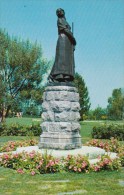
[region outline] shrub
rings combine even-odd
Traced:
[[[21,141],[10,141],[5,144],[0,148],[0,152],[9,152],[13,151],[17,149],[17,147],[20,147],[33,146],[38,144],[37,140],[33,139],[29,139],[31,140]]]
[[[116,139],[112,138],[108,141],[104,141],[104,142],[101,140],[94,139],[89,141],[86,145],[91,146],[99,147],[106,150],[108,152],[114,152],[118,153],[118,157],[120,158],[121,164],[123,167],[124,165],[124,145],[121,145],[119,141]]]
[[[68,155],[67,158],[64,158],[65,170],[71,172],[80,172],[78,173],[83,172],[88,172],[89,168],[90,165],[87,157],[84,157],[80,155],[76,156],[77,157],[70,155]]]
[[[119,159],[120,157],[121,165],[124,166],[124,147],[120,147],[118,155]]]
[[[49,173],[53,173],[62,171],[82,173],[86,173],[90,171],[112,170],[118,170],[120,167],[120,161],[118,158],[114,159],[110,159],[110,157],[106,155],[101,157],[100,161],[98,163],[91,165],[90,165],[88,160],[87,157],[84,157],[79,155],[76,157],[70,155],[66,158],[60,159],[58,159],[50,155],[47,155],[47,153],[44,155],[39,154],[41,153],[36,153],[35,151],[29,152],[31,153],[24,152],[17,154],[10,154],[12,153],[7,154],[7,153],[0,156],[0,166],[1,166],[14,169],[18,172],[17,173],[23,174],[24,173],[30,173],[31,175]]]
[[[91,165],[91,170],[97,172],[97,171],[106,170],[112,170],[110,171],[114,170],[118,170],[120,168],[121,164],[120,160],[118,158],[114,159],[112,159],[107,155],[103,155],[105,156],[102,156],[99,162],[95,164]]]
[[[41,130],[42,132],[40,124],[32,124],[31,126],[27,127],[26,126],[26,131],[29,132],[33,133],[35,137],[36,136],[40,136],[41,134]]]
[[[33,124],[30,126],[26,126],[20,125],[16,123],[14,123],[8,126],[4,124],[2,124],[2,126],[0,128],[0,136],[25,136],[30,134],[31,132],[34,136],[38,136],[40,135],[42,130],[41,129],[40,124]]]
[[[108,125],[104,124],[104,125],[97,127],[93,127],[92,133],[92,137],[96,139],[111,139],[109,138],[113,137],[119,140],[124,140],[124,125],[117,125],[111,124],[113,125]]]
[[[33,151],[29,153],[25,152],[24,152],[17,154],[4,154],[1,156],[0,157],[0,165],[6,167],[11,168],[17,170],[17,172],[22,174],[25,173],[31,173],[31,175],[35,175],[37,172],[37,174],[50,173],[58,172],[59,170],[59,160],[49,155],[42,155],[39,153],[35,153],[37,152]]]
[[[118,153],[121,146],[121,145],[117,139],[111,138],[112,139],[103,142],[102,140],[98,139],[93,139],[86,143],[86,145],[97,147],[99,147],[106,150],[108,153],[108,151],[113,152],[117,152]]]

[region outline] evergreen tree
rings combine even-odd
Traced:
[[[79,98],[80,106],[80,111],[81,119],[83,119],[83,115],[87,114],[88,110],[89,112],[90,104],[91,106],[89,99],[90,101],[89,97],[88,90],[87,88],[84,80],[80,74],[76,73],[75,76],[74,82],[76,87],[77,87],[79,94],[80,100]]]

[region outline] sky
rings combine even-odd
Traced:
[[[25,40],[28,39],[32,42],[38,41],[37,42],[42,45],[43,53],[44,57],[50,60],[55,57],[56,43],[58,38],[56,8],[62,8],[65,10],[66,18],[69,24],[74,23],[74,35],[76,39],[77,43],[75,54],[75,66],[76,71],[83,77],[86,84],[88,88],[91,105],[91,109],[95,109],[98,105],[104,108],[108,105],[107,100],[112,94],[113,89],[118,88],[124,88],[124,18],[124,0],[0,0],[0,28],[5,29],[12,36],[20,37]]]

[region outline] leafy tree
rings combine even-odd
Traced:
[[[89,110],[90,106],[91,105],[89,101],[89,97],[88,90],[84,81],[84,80],[80,74],[76,73],[75,75],[75,79],[74,81],[75,85],[77,88],[79,93],[80,99],[79,98],[80,105],[81,111],[80,109],[80,114],[83,119],[83,115],[87,114],[88,110]]]
[[[109,97],[108,100],[108,105],[107,107],[108,111],[108,115],[109,119],[119,120],[123,119],[124,115],[124,94],[122,89],[120,88],[118,89],[114,89],[112,93],[112,97]]]
[[[106,120],[107,118],[107,109],[105,108],[101,108],[99,105],[97,108],[93,110],[89,110],[88,115],[88,119],[91,120]]]
[[[42,92],[41,87],[42,89],[41,83],[43,79],[43,75],[47,72],[48,69],[50,64],[47,60],[43,59],[41,47],[36,43],[32,44],[29,40],[25,41],[15,38],[11,38],[5,31],[1,30],[0,31],[0,110],[2,110],[2,113],[3,117],[6,116],[11,107],[17,102],[24,101],[24,99],[32,99],[35,101],[39,102],[41,98]]]
[[[88,119],[90,120],[94,120],[95,119],[94,114],[94,110],[90,109],[88,112]]]
[[[95,120],[106,119],[107,117],[107,110],[102,108],[99,106],[93,111],[93,115]]]

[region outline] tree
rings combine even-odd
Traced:
[[[102,108],[99,106],[93,111],[93,113],[94,119],[97,120],[103,119],[107,119],[107,110]]]
[[[2,117],[7,116],[8,112],[12,106],[16,102],[24,101],[24,99],[32,99],[36,101],[39,101],[41,97],[42,93],[41,87],[42,89],[41,83],[43,79],[43,76],[47,71],[49,67],[50,62],[46,61],[48,60],[43,59],[41,46],[40,46],[36,43],[32,44],[29,40],[25,41],[16,38],[12,38],[4,31],[0,30],[0,108],[2,111]]]
[[[122,89],[120,88],[118,89],[114,89],[112,93],[112,97],[109,97],[108,100],[108,105],[107,107],[108,111],[108,115],[109,119],[120,120],[122,120],[124,116],[123,117],[124,111],[124,94]]]
[[[76,73],[75,76],[74,82],[76,87],[77,87],[79,94],[80,100],[79,98],[80,106],[81,110],[80,108],[80,114],[83,119],[83,115],[87,114],[88,110],[89,112],[90,105],[91,105],[89,101],[89,97],[88,90],[84,81],[84,80],[80,74]]]

